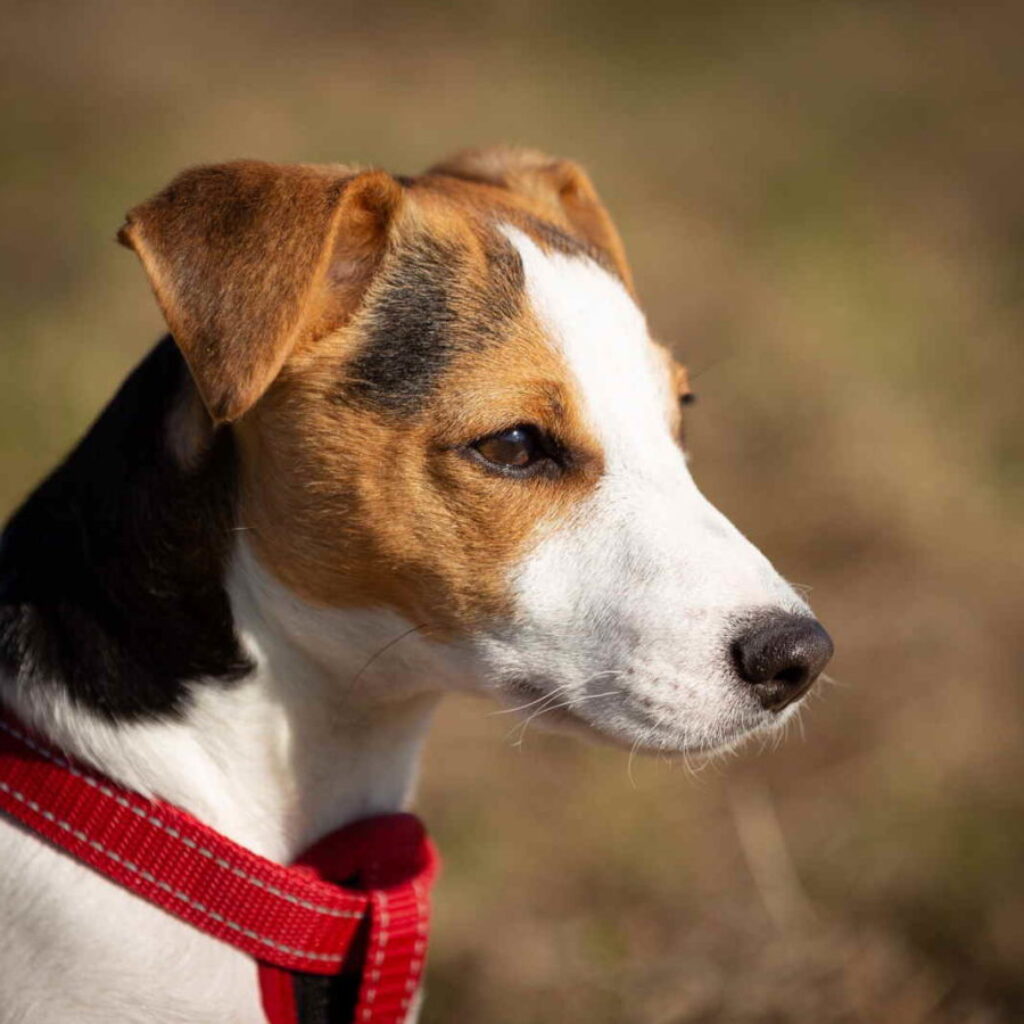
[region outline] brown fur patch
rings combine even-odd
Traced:
[[[667,347],[659,343],[651,342],[664,364],[671,383],[671,392],[673,400],[670,412],[672,430],[679,439],[680,443],[685,443],[685,428],[683,408],[688,396],[692,397],[692,393],[687,368],[677,360]]]
[[[426,235],[452,257],[444,337],[431,337],[432,344],[450,348],[433,387],[418,394],[416,404],[371,401],[358,375],[360,349],[373,342],[375,311],[393,283],[386,261],[360,312],[344,327],[291,360],[262,402],[239,426],[245,465],[241,519],[262,560],[297,593],[318,604],[330,606],[390,606],[444,634],[458,634],[489,618],[509,615],[509,569],[545,528],[567,519],[601,474],[601,452],[585,427],[567,367],[522,303],[514,303],[512,293],[522,284],[515,265],[501,253],[506,241],[473,216],[436,197],[420,204],[409,235],[397,240],[388,258],[398,268]],[[556,475],[514,480],[488,471],[466,453],[466,446],[476,439],[526,421],[549,431],[574,454],[572,464]],[[481,296],[504,295],[504,304],[488,328]]]
[[[182,172],[163,192],[130,211],[118,238],[138,253],[172,333],[189,366],[205,404],[215,422],[231,422],[252,406],[277,374],[292,349],[305,338],[323,333],[325,324],[356,297],[376,268],[380,238],[401,201],[402,187],[382,171],[358,174],[343,166],[281,166],[251,160]]]
[[[535,320],[525,300],[521,259],[496,226],[508,222],[530,235],[542,249],[594,259],[631,283],[619,239],[585,174],[570,163],[502,151],[489,157],[463,155],[420,178],[404,179],[342,167],[284,167],[247,163],[187,172],[156,199],[132,212],[124,238],[138,251],[214,421],[232,421],[242,458],[239,521],[262,561],[298,595],[321,606],[393,608],[437,634],[458,635],[488,619],[510,616],[510,569],[547,530],[571,518],[603,473],[602,451],[583,421],[581,400],[568,367]],[[569,455],[562,466],[524,480],[491,471],[469,454],[472,441],[526,422],[552,434]]]
[[[618,275],[629,290],[633,290],[632,276],[620,237],[586,172],[573,161],[553,158],[535,150],[497,145],[486,149],[466,150],[434,166],[429,173],[495,186],[520,200],[526,212],[535,218],[534,233],[541,235],[550,234],[551,226],[557,226],[562,237],[568,236],[585,245],[591,255]]]

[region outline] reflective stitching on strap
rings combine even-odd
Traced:
[[[201,845],[151,813],[150,808],[136,805],[120,794],[80,771],[69,761],[34,743],[31,738],[12,727],[0,718],[0,728],[52,763],[59,766],[124,807],[196,852],[209,859],[219,867],[228,871],[247,882],[288,902],[331,917],[357,919],[362,917],[362,910],[343,910],[320,905],[285,892],[219,857],[211,850]],[[357,899],[339,894],[340,898],[348,898],[358,903]]]
[[[0,780],[0,788],[41,816],[120,865],[173,896],[193,909],[208,916],[215,921],[269,947],[285,953],[323,962],[340,963],[342,956],[311,952],[283,945],[265,937],[217,913],[180,890],[174,888],[97,841],[47,810],[29,797]]]
[[[385,956],[385,950],[388,940],[388,931],[390,923],[386,893],[382,891],[374,893],[372,898],[379,918],[377,925],[378,932],[377,941],[377,948],[374,954],[365,998],[366,1004],[361,1015],[363,1021],[372,1020],[373,1014],[373,1008],[372,1004],[377,995],[377,987],[380,980],[381,969]]]
[[[424,908],[427,900],[419,880],[412,882],[412,887],[415,901],[417,925],[416,939],[412,958],[410,959],[405,987],[406,993],[401,1002],[401,1009],[407,1012],[417,991],[420,970],[423,964],[423,959],[427,944],[427,928]]]

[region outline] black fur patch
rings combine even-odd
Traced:
[[[24,685],[62,686],[76,702],[113,720],[173,715],[183,708],[187,682],[203,677],[234,681],[252,669],[237,641],[223,578],[234,506],[235,452],[230,431],[219,431],[198,468],[185,472],[168,451],[165,422],[187,372],[172,339],[166,336],[131,375],[79,445],[12,517],[0,542],[0,666]]]
[[[507,240],[494,234],[485,241],[486,271],[483,283],[467,252],[455,244],[424,236],[399,251],[383,271],[383,279],[365,316],[368,336],[364,347],[351,364],[340,400],[353,399],[396,414],[414,414],[439,383],[449,362],[456,354],[499,343],[505,337],[509,323],[519,315],[523,300],[524,273],[520,257]]]

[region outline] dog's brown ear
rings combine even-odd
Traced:
[[[356,173],[342,166],[282,165],[242,161],[187,170],[154,198],[131,210],[117,238],[139,255],[169,327],[189,367],[200,394],[215,423],[231,422],[250,409],[272,382],[297,342],[315,331],[328,328],[328,318],[364,288],[384,252],[389,227],[403,197],[402,186],[383,171]]]
[[[502,187],[521,195],[541,206],[550,219],[565,226],[572,232],[605,254],[613,264],[626,286],[632,290],[632,277],[620,237],[590,178],[580,166],[571,160],[553,158],[535,150],[506,146],[497,146],[463,151],[431,168],[428,173],[445,175]]]

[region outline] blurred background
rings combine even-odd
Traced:
[[[441,4],[311,2],[4,2],[0,62],[3,101],[0,286],[0,509],[5,515],[76,438],[162,328],[137,261],[112,241],[124,211],[188,164],[244,156],[284,161],[361,161],[411,173],[466,145],[510,140],[581,160],[589,169],[624,234],[652,326],[690,364],[700,401],[689,421],[694,471],[704,490],[809,596],[838,644],[831,676],[778,749],[751,748],[710,765],[642,759],[520,727],[482,702],[451,703],[430,745],[419,803],[448,858],[439,898],[424,1024],[709,1024],[713,1022],[998,1022],[1024,1020],[1024,640],[1021,633],[1024,478],[1024,9],[1017,3],[605,3],[476,0]]]

